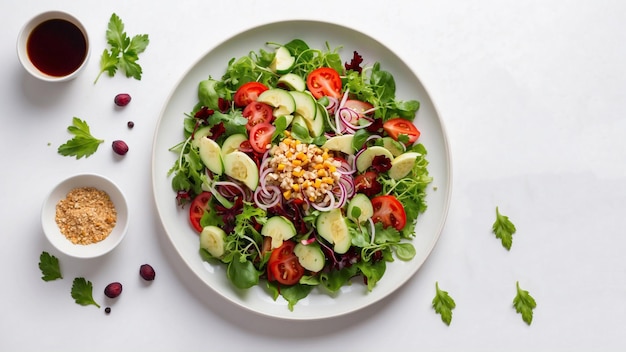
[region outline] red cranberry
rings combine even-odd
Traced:
[[[127,124],[128,128],[132,129],[134,126],[134,122],[132,121],[128,121]]]
[[[124,155],[128,152],[129,148],[127,144],[124,141],[120,140],[114,140],[112,144],[113,151],[119,155]]]
[[[144,280],[149,281],[153,281],[155,278],[155,272],[151,265],[147,264],[144,264],[140,266],[140,272],[139,270],[140,275]]]
[[[116,95],[114,99],[114,103],[118,106],[122,107],[127,105],[129,104],[131,100],[131,96],[130,95],[125,93],[121,93],[121,94]]]
[[[122,284],[118,282],[113,282],[106,286],[104,293],[107,297],[111,298],[115,298],[119,296],[122,292]]]

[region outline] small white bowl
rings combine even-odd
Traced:
[[[40,14],[34,17],[23,26],[19,33],[17,41],[17,53],[19,61],[28,73],[37,78],[42,80],[51,82],[66,81],[73,79],[84,69],[90,56],[90,44],[88,34],[82,23],[75,17],[65,12],[59,11],[49,11]],[[85,54],[79,66],[74,70],[64,75],[52,75],[44,72],[37,67],[30,58],[28,50],[28,45],[29,39],[33,30],[43,23],[50,20],[62,20],[70,23],[77,27],[80,31],[85,41]],[[70,46],[75,47],[75,45],[71,45],[65,40],[69,37],[66,35],[57,36],[65,41],[66,46]],[[64,53],[58,53],[59,61],[67,60]],[[46,50],[47,55],[54,55],[57,50]]]
[[[79,174],[66,179],[57,185],[51,192],[45,200],[42,208],[41,217],[43,229],[46,236],[50,242],[56,249],[69,256],[80,258],[93,258],[101,256],[111,251],[122,241],[126,234],[128,226],[128,208],[126,200],[123,194],[116,184],[106,177],[94,174]],[[102,241],[86,245],[74,244],[63,235],[55,220],[57,203],[66,197],[68,192],[75,188],[80,187],[92,187],[106,192],[109,196],[114,205],[117,212],[117,219],[116,224],[111,233]]]

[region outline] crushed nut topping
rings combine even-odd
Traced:
[[[61,232],[69,240],[75,244],[86,245],[99,242],[105,239],[111,232],[116,225],[117,217],[117,213],[113,203],[107,193],[92,187],[80,187],[71,190],[66,196],[66,198],[61,200],[57,203],[55,220]]]
[[[273,146],[270,152],[272,156],[269,165],[273,172],[268,173],[265,180],[267,184],[279,186],[285,199],[295,198],[300,199],[308,198],[311,202],[326,202],[330,196],[328,194],[339,180],[341,175],[336,169],[342,165],[340,161],[334,159],[332,154],[327,149],[322,149],[315,145],[302,143],[298,140],[287,137],[277,145]]]

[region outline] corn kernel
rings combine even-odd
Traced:
[[[324,183],[331,184],[331,186],[334,182],[334,179],[330,177],[323,177],[322,180]]]
[[[300,186],[297,184],[293,184],[292,187],[293,191],[297,192],[298,191],[300,190]]]
[[[282,164],[278,164],[277,169],[277,171],[283,171],[285,169],[285,165],[281,163]]]
[[[297,171],[293,171],[292,174],[293,176],[298,177],[302,177],[304,174],[304,170],[301,170]]]
[[[329,156],[328,152],[324,151],[322,154],[322,156],[323,160],[327,160],[329,157]]]
[[[332,172],[336,172],[337,170],[335,166],[334,165],[330,165],[328,168],[329,171]]]
[[[324,165],[322,164],[316,164],[314,167],[315,170],[319,170],[324,168]]]
[[[299,152],[296,156],[296,159],[303,160],[307,159],[306,153],[305,155],[303,152]]]
[[[287,151],[285,154],[285,155],[287,158],[291,158],[293,155],[294,154],[290,151]]]
[[[318,177],[316,180],[315,178],[314,186],[315,188],[319,188],[321,187],[321,183],[322,183],[320,179]]]
[[[302,184],[302,188],[306,189],[307,188],[311,186],[311,181],[307,180],[305,180]]]
[[[288,200],[289,199],[291,198],[291,191],[289,190],[284,192],[283,193],[284,198]]]
[[[300,166],[302,165],[302,161],[300,160],[296,160],[298,159],[292,161],[292,163],[293,166]]]
[[[326,170],[322,169],[321,169],[317,171],[317,176],[319,177],[323,177],[328,176],[328,174]]]

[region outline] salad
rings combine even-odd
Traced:
[[[410,261],[417,253],[411,242],[419,215],[426,210],[426,188],[432,181],[427,169],[426,148],[419,142],[420,132],[413,122],[420,105],[417,100],[400,100],[396,98],[394,77],[376,62],[368,66],[356,50],[345,63],[340,57],[340,48],[313,49],[303,40],[295,39],[287,43],[267,43],[267,47],[229,61],[226,71],[221,78],[210,77],[198,83],[198,102],[183,119],[184,140],[169,149],[179,157],[169,171],[178,206],[188,210],[190,226],[199,234],[199,256],[206,261],[225,265],[228,278],[237,289],[247,289],[261,284],[275,300],[281,295],[287,302],[290,310],[316,288],[332,296],[345,286],[360,280],[370,292],[382,278],[389,262],[396,260]]]

